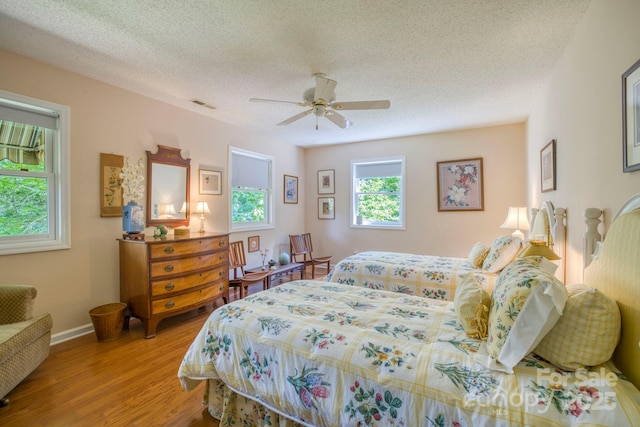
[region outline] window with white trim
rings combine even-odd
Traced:
[[[236,148],[231,146],[229,151],[230,179],[230,193],[231,197],[230,210],[230,217],[231,221],[230,228],[233,231],[267,228],[273,227],[273,157]]]
[[[352,196],[351,201],[351,225],[355,227],[388,228],[404,229],[404,168],[405,160],[404,156],[359,160],[351,161]]]
[[[66,249],[70,247],[70,202],[69,167],[69,107],[4,91],[0,91],[0,255]]]

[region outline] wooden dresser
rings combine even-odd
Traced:
[[[225,303],[229,301],[228,266],[228,234],[202,233],[193,233],[189,236],[179,237],[169,236],[165,239],[148,238],[140,241],[119,239],[120,285],[120,300],[128,304],[129,314],[124,322],[127,328],[130,315],[140,319],[145,327],[145,338],[155,337],[157,325],[160,320],[213,303],[219,298],[223,298]]]

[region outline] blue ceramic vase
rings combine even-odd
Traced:
[[[144,211],[143,207],[135,202],[131,201],[126,205],[122,207],[122,225],[123,229],[126,233],[133,234],[142,232],[144,229]]]

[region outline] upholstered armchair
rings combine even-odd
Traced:
[[[35,287],[23,285],[0,285],[0,406],[4,406],[9,401],[4,397],[45,360],[49,353],[52,324],[52,319],[49,313],[33,317],[32,310],[37,291]]]

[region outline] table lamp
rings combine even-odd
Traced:
[[[194,213],[199,214],[200,214],[200,222],[201,220],[200,228],[198,231],[199,233],[203,233],[205,232],[204,225],[205,218],[204,217],[205,214],[210,214],[211,212],[209,208],[207,203],[202,201],[198,201]]]
[[[557,254],[550,249],[544,241],[538,240],[528,240],[529,246],[522,252],[521,257],[534,256],[541,256],[546,258],[549,260],[557,260],[561,259]]]
[[[499,228],[515,229],[516,231],[512,233],[512,236],[517,237],[524,240],[524,234],[519,230],[530,230],[529,222],[527,216],[527,207],[509,207],[508,215],[504,222]]]

